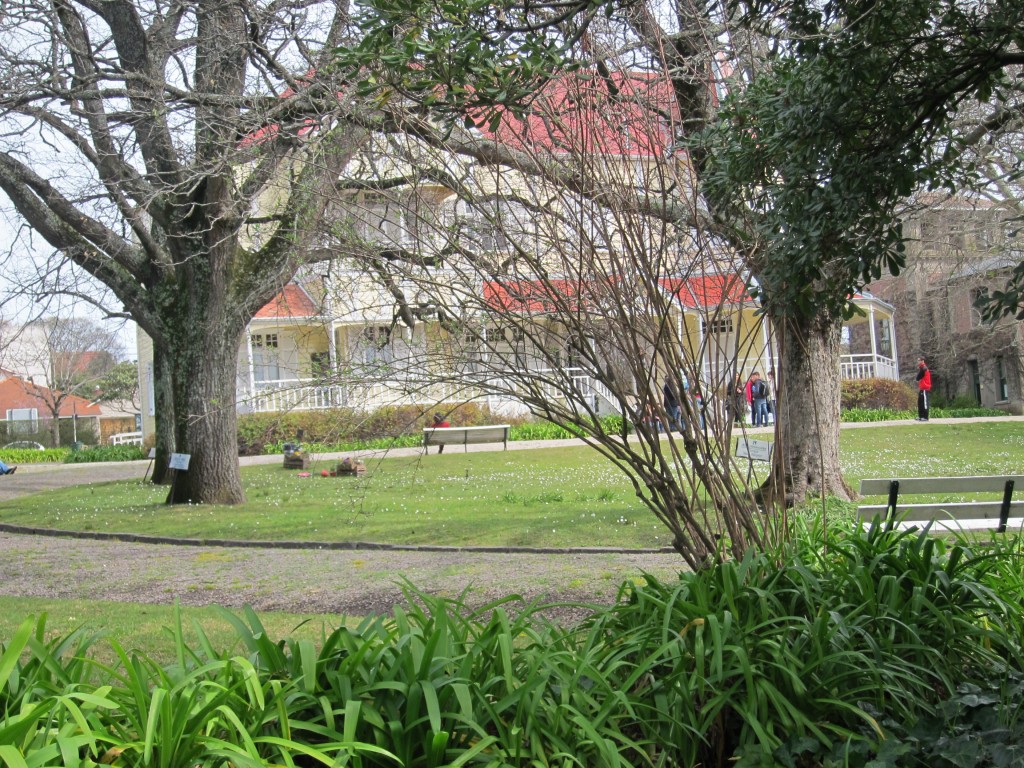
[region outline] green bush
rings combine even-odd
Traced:
[[[898,411],[883,408],[877,409],[870,409],[852,408],[841,412],[841,421],[846,422],[867,422],[912,420],[917,417],[917,409]],[[948,418],[1002,417],[1008,414],[1004,411],[976,406],[972,408],[960,409],[947,409],[934,407],[930,408],[930,419]]]
[[[64,463],[71,464],[103,462],[111,462],[132,461],[146,458],[147,453],[141,446],[133,445],[106,445],[87,448],[76,451],[68,451],[64,459]]]
[[[23,449],[0,449],[0,460],[9,465],[44,463],[62,463],[71,449],[67,448],[50,448],[45,450]]]
[[[422,427],[429,426],[432,414],[439,411],[453,426],[473,426],[497,422],[488,409],[477,404],[472,403],[455,406],[442,405],[428,409],[418,406],[397,406],[380,408],[368,413],[352,409],[338,409],[315,411],[295,411],[278,414],[263,413],[241,415],[238,421],[239,455],[254,455],[277,452],[284,443],[294,441],[299,431],[303,431],[302,443],[309,445],[318,445],[333,450],[348,450],[367,447],[385,447],[394,446],[393,438],[415,437],[413,444],[422,444]]]
[[[841,409],[887,409],[895,411],[913,410],[916,406],[916,394],[913,389],[903,382],[878,378],[846,380],[841,381]]]
[[[308,451],[320,453],[355,450],[422,446],[422,428],[428,426],[433,413],[440,413],[454,426],[474,426],[498,423],[510,423],[510,441],[535,440],[561,440],[581,437],[583,430],[573,430],[545,421],[531,421],[521,418],[496,417],[487,409],[476,404],[464,404],[450,410],[435,408],[427,412],[418,407],[387,407],[368,413],[341,410],[279,414],[249,414],[239,418],[239,455],[275,454],[282,452],[285,443],[294,442],[299,429],[304,430],[302,442]],[[622,416],[612,415],[602,418],[601,423],[605,432],[616,434],[622,433]]]

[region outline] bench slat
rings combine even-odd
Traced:
[[[1006,480],[1013,480],[1015,484],[1015,493],[1024,491],[1024,475],[999,477],[995,476],[924,478],[896,478],[899,482],[899,495],[929,493],[927,494],[974,492],[1003,492]],[[887,479],[865,479],[861,481],[860,493],[867,496],[878,495],[887,495],[893,478]]]
[[[999,523],[998,519],[969,519],[965,520],[936,520],[929,531],[933,533],[957,532],[971,530],[993,530],[998,528]],[[1019,532],[1024,531],[1024,518],[1018,517],[1012,517],[1007,520],[1006,532]],[[905,530],[911,527],[923,528],[922,521],[907,521],[898,523],[893,526],[895,530]]]
[[[897,505],[897,519],[915,521],[946,519],[964,520],[975,519],[994,519],[998,522],[1001,506],[1001,501],[975,502]],[[886,517],[887,505],[863,505],[858,507],[858,515],[862,520],[871,521],[875,516]],[[1010,516],[1024,516],[1024,501],[1012,501],[1010,507]]]

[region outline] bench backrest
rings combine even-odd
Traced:
[[[462,445],[467,444],[497,442],[507,442],[510,425],[488,425],[472,427],[431,428],[424,428],[424,445],[458,444]]]
[[[953,530],[959,528],[986,528],[997,527],[1001,531],[1005,530],[1007,519],[1024,517],[1024,501],[1011,499],[1014,492],[1024,493],[1024,475],[1008,476],[983,476],[891,479],[862,479],[860,491],[864,495],[886,495],[890,498],[886,504],[871,504],[858,506],[858,515],[864,521],[891,517],[891,507],[895,505],[895,517],[909,523],[937,520],[939,530]],[[924,503],[917,504],[903,503],[901,497],[924,494],[941,494],[946,493],[1002,493],[1002,501],[979,501]]]

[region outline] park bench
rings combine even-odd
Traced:
[[[424,452],[426,453],[429,446],[456,445],[463,445],[468,452],[468,444],[500,442],[504,443],[504,449],[507,450],[510,425],[488,425],[486,426],[462,427],[424,428]]]
[[[865,479],[861,481],[860,493],[866,496],[888,495],[887,504],[866,504],[858,507],[859,518],[866,524],[870,524],[877,518],[881,519],[889,529],[934,522],[931,530],[938,533],[953,531],[994,529],[998,532],[1005,532],[1008,526],[1017,529],[1024,527],[1024,500],[1013,498],[1014,488],[1024,492],[1024,475],[1008,476],[941,477],[894,479]],[[926,494],[977,494],[981,493],[1002,493],[1002,500],[928,503],[904,503],[902,497]]]

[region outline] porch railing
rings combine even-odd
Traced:
[[[846,380],[873,378],[879,378],[893,380],[899,380],[899,373],[896,361],[890,358],[878,355],[866,354],[841,355],[840,365],[841,379]]]
[[[366,381],[356,384],[320,384],[308,379],[285,380],[257,382],[255,392],[243,397],[244,407],[253,412],[278,412],[294,410],[321,410],[340,407],[351,407],[367,409],[391,405],[428,405],[471,401],[479,398],[493,403],[515,401],[515,383],[493,381],[492,386],[505,391],[500,394],[489,394],[485,381],[475,387],[471,378],[464,382],[442,382],[400,378],[390,380]],[[605,385],[578,369],[542,369],[529,372],[541,378],[547,377],[551,380],[541,384],[545,396],[554,399],[566,396],[556,377],[569,376],[573,390],[579,392],[590,401],[595,396],[613,406],[616,402],[615,397]],[[602,402],[593,403],[601,410]]]

